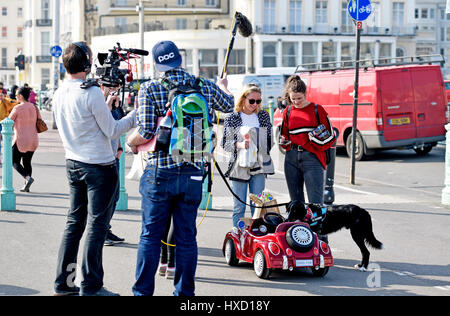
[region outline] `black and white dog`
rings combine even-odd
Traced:
[[[383,244],[375,238],[372,228],[372,223],[370,214],[366,210],[355,205],[349,204],[347,205],[337,205],[327,206],[327,210],[320,222],[316,225],[311,226],[312,230],[321,235],[327,235],[338,231],[343,228],[350,229],[351,236],[360,249],[362,256],[362,263],[354,266],[362,271],[366,271],[369,263],[370,253],[366,246],[366,243],[375,249],[383,249]],[[316,214],[322,214],[322,206],[315,204],[306,204],[296,201],[292,201],[287,207],[288,217],[288,221],[294,221],[298,220],[308,222],[311,218],[311,213]],[[309,208],[311,212],[308,211]]]

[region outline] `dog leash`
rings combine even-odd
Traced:
[[[215,158],[214,156],[213,158],[214,164],[218,171],[220,175],[224,181],[228,189],[235,198],[240,202],[247,206],[263,209],[261,208],[267,208],[280,207],[289,205],[290,202],[283,203],[274,205],[264,206],[259,206],[248,204],[241,199],[232,189],[225,176]]]

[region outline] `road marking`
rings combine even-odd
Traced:
[[[435,286],[435,288],[441,290],[446,291],[450,291],[450,285],[446,286]]]

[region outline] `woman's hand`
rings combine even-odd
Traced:
[[[244,137],[244,141],[240,142],[237,142],[236,144],[236,148],[241,149],[248,149],[250,144],[250,136],[249,134],[245,134]]]

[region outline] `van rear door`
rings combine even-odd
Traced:
[[[415,102],[417,133],[418,138],[442,135],[445,133],[446,115],[446,104],[442,74],[439,66],[428,66],[424,67],[411,68],[411,75],[413,86],[414,96]]]
[[[413,138],[417,138],[414,102],[414,96],[409,68],[398,68],[396,69],[378,69],[378,85],[381,91],[380,109],[382,113],[384,128],[384,136],[386,141],[392,141]]]

